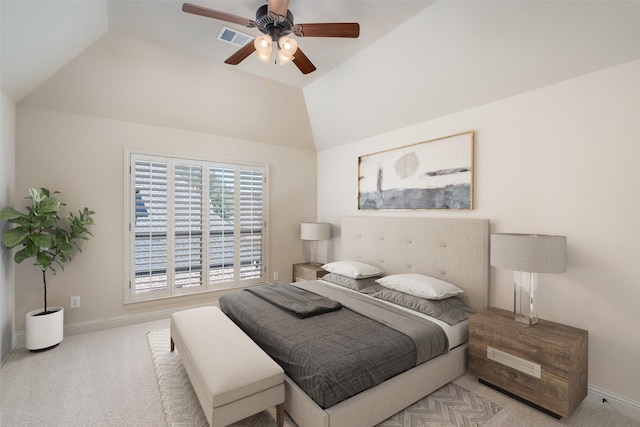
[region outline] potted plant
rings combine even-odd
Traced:
[[[8,206],[0,211],[0,218],[18,226],[7,230],[2,234],[2,243],[10,249],[22,244],[22,249],[15,253],[14,260],[17,264],[34,257],[34,265],[41,269],[44,289],[44,308],[31,311],[26,316],[26,348],[33,351],[43,351],[57,346],[63,339],[63,307],[49,307],[47,303],[47,289],[46,274],[49,269],[55,276],[57,266],[64,271],[64,263],[68,263],[76,249],[80,251],[79,241],[88,241],[91,233],[86,226],[94,224],[92,216],[95,212],[85,208],[77,214],[69,213],[66,217],[66,223],[60,219],[59,213],[63,204],[54,195],[60,193],[56,191],[52,193],[46,188],[30,188],[26,198],[31,200],[31,206],[26,207],[26,214]]]

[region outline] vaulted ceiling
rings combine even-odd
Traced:
[[[182,2],[171,0],[149,1],[94,0],[80,1],[1,1],[1,90],[17,104],[183,129],[305,149],[321,150],[473,107],[635,59],[640,58],[640,2],[596,1],[555,2],[541,1],[336,1],[291,0],[289,6],[296,23],[323,22],[360,22],[362,35],[357,39],[303,38],[297,40],[318,70],[303,76],[294,65],[264,64],[251,56],[235,67],[223,63],[238,47],[215,39],[224,25],[256,37],[257,30],[181,12]],[[193,3],[252,19],[261,1],[189,1]]]

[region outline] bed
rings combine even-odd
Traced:
[[[454,219],[402,218],[370,216],[343,217],[339,237],[341,245],[340,259],[357,261],[377,266],[383,270],[385,275],[404,273],[421,274],[448,281],[465,291],[459,298],[474,311],[486,310],[488,301],[488,251],[489,221],[482,219]],[[458,338],[452,338],[448,334],[448,341],[455,341],[445,353],[394,375],[380,383],[336,404],[321,405],[289,377],[285,377],[285,410],[300,427],[339,427],[372,426],[382,421],[466,372],[467,351],[465,322],[461,329],[459,324],[456,331]],[[234,321],[243,322],[250,310],[246,310]],[[260,324],[262,319],[254,319],[254,324]],[[306,286],[321,286],[310,282]]]

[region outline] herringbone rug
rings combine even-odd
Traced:
[[[379,424],[380,427],[422,427],[481,426],[499,411],[501,407],[462,388],[453,383],[449,383],[433,393]],[[203,427],[208,426],[206,418],[200,406],[177,351],[170,352],[170,340],[168,328],[158,331],[148,332],[147,337],[158,382],[165,419],[169,427]],[[270,409],[234,424],[233,427],[275,427],[275,409]],[[296,427],[295,423],[286,414],[285,419],[285,427]]]

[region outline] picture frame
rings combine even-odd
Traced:
[[[456,134],[361,156],[358,157],[358,210],[410,209],[453,209],[468,210],[473,209],[474,159],[474,130]]]

